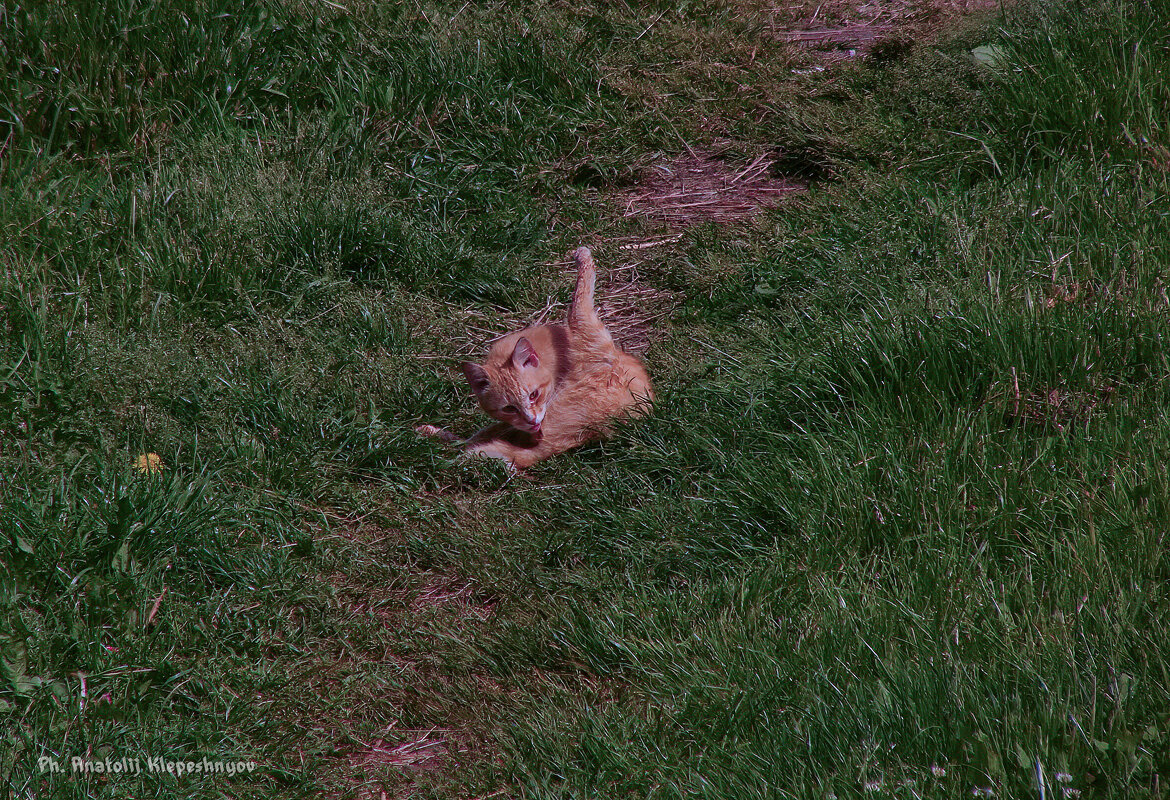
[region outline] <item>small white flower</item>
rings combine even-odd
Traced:
[[[937,765],[932,765],[930,769],[932,774],[935,778],[942,778],[946,776],[946,771],[944,767]]]
[[[880,781],[869,781],[864,784],[864,790],[867,792],[871,792],[880,791],[882,787]]]
[[[1057,772],[1055,775],[1055,780],[1059,783],[1068,783],[1072,781],[1072,777],[1070,774],[1063,772]]]

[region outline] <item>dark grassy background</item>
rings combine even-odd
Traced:
[[[0,6],[0,737],[0,783],[13,797],[286,796],[760,797],[1030,795],[1156,798],[1170,775],[1170,636],[1167,541],[1167,321],[1170,17],[1158,4],[1126,0],[1037,4],[928,44],[818,74],[799,69],[813,57],[771,37],[766,8],[736,4],[420,5],[104,2]],[[468,431],[478,422],[451,365],[567,289],[552,262],[580,242],[594,245],[603,268],[630,258],[612,240],[659,233],[649,221],[624,219],[612,194],[658,158],[719,140],[732,160],[775,149],[787,170],[817,177],[808,196],[744,225],[691,227],[676,245],[642,252],[644,282],[680,297],[645,354],[661,398],[653,418],[512,481],[495,465],[457,462],[411,429],[426,420]],[[39,755],[255,758],[258,774],[234,779],[81,777],[37,772]],[[159,453],[161,473],[135,472],[136,457]],[[433,758],[409,758],[410,744],[434,740]],[[980,64],[969,51],[989,43],[995,58]]]

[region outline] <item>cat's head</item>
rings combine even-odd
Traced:
[[[549,354],[540,354],[527,337],[520,337],[513,343],[509,340],[502,341],[493,348],[484,366],[465,361],[462,366],[465,376],[481,407],[489,415],[518,429],[536,435],[540,434],[555,376]]]

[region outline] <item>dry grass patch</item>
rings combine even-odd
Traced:
[[[473,729],[482,710],[452,701],[453,679],[444,672],[441,655],[428,644],[437,636],[461,635],[467,625],[482,625],[493,613],[494,600],[459,576],[413,572],[395,560],[392,549],[402,534],[361,518],[335,518],[338,524],[321,541],[332,540],[340,546],[339,563],[353,566],[326,572],[322,578],[332,586],[334,599],[324,611],[333,633],[315,644],[297,666],[290,690],[274,700],[278,712],[303,726],[303,747],[324,755],[318,780],[330,796],[364,798],[413,797],[423,788],[445,785],[456,772],[490,757]],[[488,700],[501,690],[486,675],[463,677],[475,687],[464,689]]]
[[[345,765],[350,772],[354,792],[358,798],[378,799],[391,797],[404,798],[415,796],[415,782],[425,775],[453,768],[461,756],[472,751],[457,733],[448,729],[433,728],[391,731],[386,737],[360,743],[344,756]],[[387,794],[388,776],[394,777],[394,795]]]
[[[1020,388],[1018,376],[1013,374],[1011,385],[1004,387],[998,394],[997,403],[1004,407],[1004,416],[1006,423],[1054,429],[1062,434],[1071,428],[1086,424],[1096,412],[1106,406],[1116,397],[1118,386],[1113,384],[1104,384],[1088,391],[1078,391],[1056,387],[1044,387],[1036,389]]]
[[[893,55],[918,43],[932,40],[941,29],[952,27],[966,17],[993,12],[1001,7],[1002,0],[873,0],[859,3],[855,0],[831,0],[824,2],[806,1],[768,8],[768,27],[780,40],[801,45],[816,53],[822,61],[830,62],[868,55],[879,57]]]
[[[789,195],[807,190],[807,182],[776,174],[777,154],[761,154],[745,165],[735,164],[719,155],[689,150],[686,154],[658,164],[651,168],[635,188],[624,196],[625,217],[649,217],[677,228],[704,222],[731,223],[745,220],[767,209],[778,207]]]

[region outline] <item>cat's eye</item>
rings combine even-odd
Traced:
[[[502,408],[502,411],[505,413],[513,414],[517,413],[517,408],[511,405],[507,405]]]
[[[530,393],[529,398],[530,400],[535,401],[538,399],[539,393],[539,389],[535,389]]]

